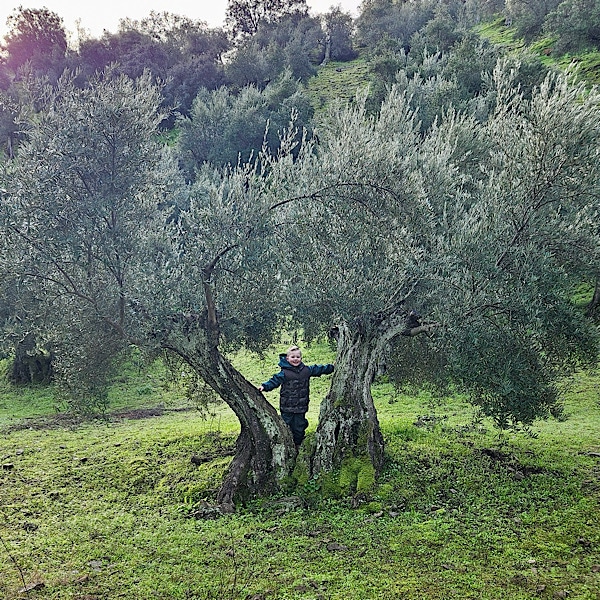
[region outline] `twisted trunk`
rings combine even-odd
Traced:
[[[339,466],[345,458],[368,458],[376,475],[381,470],[384,457],[384,442],[371,392],[371,387],[386,346],[398,335],[412,336],[429,332],[428,326],[407,326],[406,314],[397,310],[390,315],[367,318],[352,324],[345,322],[338,327],[338,348],[335,369],[330,390],[321,405],[319,422],[316,432],[316,448],[313,456],[312,469],[314,474],[331,471]]]
[[[344,458],[352,456],[357,457],[368,457],[376,472],[381,468],[384,454],[384,443],[371,393],[371,385],[376,373],[378,361],[384,344],[379,328],[362,324],[352,327],[346,322],[338,327],[338,348],[335,369],[329,393],[321,404],[319,423],[316,432],[316,446],[313,458],[313,473],[328,472],[339,466]]]
[[[281,487],[281,481],[290,475],[294,467],[295,451],[291,433],[274,408],[255,387],[238,371],[231,364],[210,341],[201,325],[186,334],[171,334],[166,347],[181,356],[228,405],[239,420],[241,429],[236,444],[236,452],[224,478],[217,500],[224,512],[233,511],[235,500],[243,500],[253,496],[271,494]]]
[[[236,443],[236,452],[226,474],[217,499],[224,513],[233,511],[235,500],[243,500],[253,496],[270,494],[278,490],[283,480],[292,473],[296,454],[291,433],[275,409],[264,397],[222,354],[219,349],[220,331],[218,315],[210,278],[218,261],[231,247],[222,251],[204,270],[204,288],[206,309],[203,315],[187,315],[178,331],[171,331],[164,346],[180,355],[227,404],[234,412],[240,423],[240,434]]]
[[[217,499],[221,505],[231,506],[235,498],[266,494],[278,491],[280,481],[291,474],[295,455],[293,441],[289,429],[281,419],[275,409],[253,385],[248,382],[222,355],[218,354],[212,358],[210,372],[203,372],[204,379],[223,399],[236,415],[240,422],[241,430],[236,445],[236,453],[228,470]]]

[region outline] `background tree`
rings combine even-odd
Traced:
[[[411,36],[431,20],[438,3],[431,0],[419,0],[415,2],[396,2],[392,0],[367,0],[361,4],[361,12],[356,21],[357,33],[357,43],[371,49],[375,49],[379,45],[389,39],[396,41],[399,46],[404,46],[405,50],[409,49]]]
[[[526,40],[531,40],[542,31],[543,25],[547,15],[555,9],[561,2],[561,0],[506,0],[506,13],[512,26],[516,28],[520,35],[526,38]]]
[[[309,12],[305,0],[228,0],[225,19],[226,27],[234,38],[255,34],[261,24],[276,22],[285,16],[298,13],[305,15]]]
[[[292,78],[290,73],[286,73],[279,79],[271,83],[262,91],[253,86],[246,86],[237,95],[224,88],[211,92],[203,90],[195,99],[190,118],[179,122],[181,133],[178,147],[182,164],[188,178],[192,179],[195,173],[206,161],[218,167],[256,160],[262,148],[275,156],[280,146],[280,134],[289,124],[293,117],[297,128],[308,127],[313,111],[305,92]]]
[[[31,314],[37,314],[44,309],[36,297],[27,293],[26,289],[18,279],[7,277],[3,277],[0,281],[0,331],[4,332],[0,339],[0,355],[11,357],[11,365],[8,374],[9,380],[15,384],[47,383],[51,380],[52,372],[52,355],[51,348],[32,326]]]
[[[475,25],[494,16],[502,13],[505,7],[505,0],[466,0],[464,4],[464,13],[467,24]]]
[[[226,64],[227,82],[235,88],[240,88],[251,83],[261,88],[282,75],[288,69],[295,79],[305,82],[316,73],[316,66],[322,61],[324,54],[325,35],[318,20],[300,13],[285,16],[276,22],[266,22],[260,24],[255,34],[239,42]]]
[[[322,17],[326,34],[326,47],[324,60],[348,61],[356,58],[357,54],[353,47],[353,20],[351,15],[342,11],[340,7],[332,7],[329,12],[325,13]]]
[[[210,29],[203,23],[168,13],[151,13],[149,17],[141,21],[123,20],[116,34],[105,32],[100,39],[91,38],[83,40],[80,44],[78,54],[71,57],[70,66],[79,73],[78,79],[82,84],[97,72],[102,72],[112,65],[110,72],[114,75],[123,73],[133,78],[138,77],[147,70],[156,78],[166,83],[162,89],[164,107],[175,108],[184,115],[188,115],[193,99],[201,88],[214,89],[225,83],[222,55],[228,49],[229,43],[223,31]],[[167,125],[173,126],[172,119]]]
[[[2,145],[3,152],[2,159],[9,159],[13,158],[15,145],[20,136],[19,131],[19,126],[17,123],[17,117],[19,113],[19,100],[15,96],[16,89],[8,87],[7,91],[0,89],[0,138]]]
[[[547,15],[544,24],[544,31],[559,36],[554,45],[553,50],[556,54],[563,54],[567,52],[574,52],[584,49],[598,49],[600,45],[600,3],[596,0],[564,0],[554,10]]]
[[[229,50],[230,44],[223,29],[211,29],[203,22],[166,12],[158,13],[152,11],[148,17],[139,21],[121,22],[121,30],[136,30],[161,43],[168,58],[168,63],[162,78],[160,72],[151,72],[165,82],[163,93],[166,107],[174,107],[182,114],[188,115],[193,100],[200,88],[215,89],[225,83],[222,55]]]
[[[39,9],[31,9],[20,7],[11,14],[7,20],[8,33],[5,37],[3,50],[6,54],[6,65],[14,75],[28,63],[34,73],[48,77],[54,81],[59,77],[63,70],[67,45],[66,35],[62,20],[57,14],[45,8]]]

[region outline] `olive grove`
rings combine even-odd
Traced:
[[[384,445],[370,386],[386,350],[400,338],[406,347],[423,338],[443,356],[443,374],[501,425],[526,423],[559,410],[558,378],[596,355],[597,334],[571,299],[575,286],[598,267],[599,93],[552,74],[527,98],[519,91],[515,70],[500,62],[488,87],[489,120],[483,122],[449,110],[424,133],[407,94],[393,89],[377,116],[368,115],[360,98],[354,106],[335,108],[311,138],[300,143],[293,126],[283,135],[276,155],[266,152],[250,164],[216,170],[207,165],[198,167],[193,183],[187,183],[170,149],[160,144],[156,129],[163,120],[160,93],[149,79],[106,78],[80,90],[66,77],[37,100],[40,111],[23,114],[26,136],[16,156],[1,171],[2,276],[38,307],[26,325],[52,341],[57,371],[76,399],[102,398],[104,380],[119,353],[134,345],[151,352],[168,351],[187,363],[230,407],[241,423],[237,447],[217,500],[230,510],[236,499],[277,490],[293,471],[295,453],[290,433],[269,402],[228,360],[227,351],[238,346],[260,351],[273,342],[286,315],[312,333],[331,329],[337,341],[337,360],[330,392],[322,404],[312,463],[313,474],[334,470],[345,458],[366,457],[374,474],[383,465]]]

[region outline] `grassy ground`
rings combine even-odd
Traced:
[[[332,61],[323,66],[319,67],[318,74],[310,79],[307,86],[307,91],[317,114],[325,110],[334,101],[338,101],[343,104],[350,103],[355,99],[357,91],[365,90],[369,84],[369,69],[367,61],[363,56],[347,62]]]
[[[52,397],[44,388],[17,392],[4,384],[0,389],[0,598],[89,599],[298,599],[451,599],[600,598],[600,375],[588,373],[574,377],[567,395],[567,421],[539,423],[533,437],[498,433],[487,422],[474,420],[471,408],[463,400],[400,396],[383,380],[373,388],[387,445],[387,465],[372,498],[319,499],[318,484],[310,481],[298,491],[300,499],[273,498],[241,507],[235,515],[218,516],[211,505],[234,444],[237,426],[229,411],[214,404],[205,418],[172,390],[164,389],[162,372],[131,369],[114,384],[119,410],[102,421],[78,423],[54,418]],[[262,360],[239,355],[235,362],[257,385],[277,370],[275,351]],[[314,380],[310,419],[312,433],[328,378]],[[306,363],[325,362],[332,358],[327,346],[306,348]]]
[[[592,49],[585,51],[581,51],[576,54],[565,54],[557,57],[553,52],[556,39],[549,37],[541,37],[527,46],[522,38],[519,38],[516,29],[506,26],[504,18],[500,18],[483,24],[475,28],[476,33],[494,44],[503,48],[508,52],[528,50],[539,57],[541,63],[549,67],[557,67],[563,70],[576,68],[580,77],[592,84],[600,84],[600,52]]]

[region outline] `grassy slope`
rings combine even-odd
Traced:
[[[388,463],[374,496],[357,503],[334,499],[317,502],[313,481],[300,490],[305,506],[291,509],[277,499],[253,504],[233,515],[215,518],[211,506],[237,432],[236,420],[220,405],[204,420],[196,411],[174,411],[144,419],[117,419],[71,427],[6,430],[14,406],[24,417],[23,398],[5,386],[0,395],[0,422],[5,427],[0,442],[0,460],[14,466],[0,471],[0,535],[7,547],[0,546],[0,598],[22,598],[18,563],[27,583],[45,583],[31,597],[70,599],[228,598],[315,599],[477,598],[482,599],[554,598],[568,590],[569,598],[594,599],[600,586],[600,525],[597,519],[600,463],[600,434],[599,375],[581,375],[573,380],[566,404],[571,417],[565,422],[546,422],[536,426],[537,439],[512,434],[500,438],[488,423],[473,423],[471,408],[458,398],[437,403],[428,397],[398,396],[389,384],[380,381],[373,389],[387,443]],[[133,371],[119,381],[119,394],[139,408],[143,403],[182,407],[176,395],[165,397],[158,372],[152,373],[154,391],[139,396],[147,375]],[[276,350],[263,360],[243,354],[235,361],[255,384],[275,372]],[[311,432],[317,419],[318,402],[326,391],[327,377],[314,381]],[[305,357],[308,363],[331,360],[327,346],[307,347]],[[44,390],[28,391],[34,413],[52,404]],[[196,467],[189,459],[194,453],[206,461]]]
[[[353,100],[357,92],[365,89],[368,85],[369,75],[367,62],[365,58],[360,57],[352,61],[346,62],[332,61],[318,69],[317,75],[309,80],[307,90],[311,102],[317,113],[324,110],[335,100],[344,104]]]
[[[578,69],[579,74],[587,81],[593,84],[600,84],[600,51],[595,50],[583,51],[573,55],[569,54],[558,57],[552,56],[552,50],[554,43],[554,39],[550,37],[541,37],[527,46],[522,39],[518,38],[516,30],[504,25],[504,18],[500,18],[492,22],[485,23],[475,29],[480,36],[488,39],[493,43],[504,48],[509,52],[528,50],[539,56],[541,62],[548,66],[554,66],[563,70],[574,67]]]
[[[520,52],[528,50],[539,56],[541,62],[549,66],[556,66],[562,69],[575,65],[582,77],[591,83],[600,84],[600,52],[591,50],[573,55],[568,54],[557,58],[550,54],[554,43],[552,38],[543,37],[528,46],[518,37],[515,29],[504,26],[504,18],[499,18],[493,21],[484,23],[474,29],[477,34],[488,39],[494,44],[502,47],[508,52]],[[355,98],[357,91],[361,91],[368,87],[369,77],[369,68],[367,60],[363,55],[350,62],[331,62],[319,68],[317,75],[308,81],[307,90],[312,103],[317,113],[326,109],[333,101],[350,102]]]

